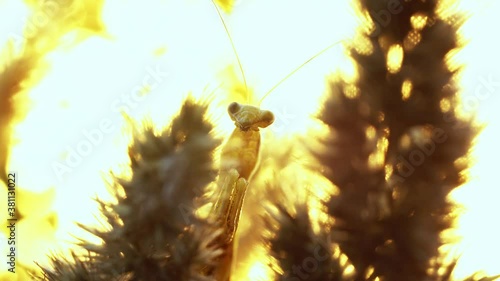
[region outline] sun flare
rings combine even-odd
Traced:
[[[275,123],[264,134],[263,145],[277,153],[287,154],[284,150],[313,129],[322,130],[314,117],[320,108],[329,77],[337,73],[349,79],[355,79],[356,68],[346,55],[344,46],[356,43],[356,48],[370,49],[367,42],[352,40],[359,24],[354,5],[349,1],[319,1],[257,0],[237,1],[223,16],[237,52],[233,52],[228,35],[211,0],[177,1],[173,0],[131,1],[107,0],[40,1],[31,1],[3,0],[0,4],[0,74],[13,62],[26,61],[10,75],[21,80],[10,88],[0,83],[0,90],[19,88],[19,94],[9,101],[0,101],[0,110],[10,104],[15,109],[6,121],[0,117],[0,140],[4,141],[1,131],[9,129],[13,133],[7,140],[6,169],[17,173],[19,186],[17,201],[19,221],[17,230],[19,274],[13,279],[3,261],[0,276],[2,280],[29,280],[28,270],[38,270],[35,262],[46,265],[50,251],[68,252],[77,237],[100,243],[75,222],[103,228],[95,199],[113,200],[107,184],[110,170],[120,174],[126,173],[128,162],[127,148],[131,139],[130,119],[139,124],[146,119],[159,130],[169,122],[187,96],[210,100],[209,112],[218,136],[227,137],[235,126],[227,116],[226,106],[232,101],[244,102],[235,89],[253,94],[251,103],[256,105],[266,93],[297,67],[305,65],[262,100],[260,107],[275,113]],[[500,72],[496,53],[500,48],[500,41],[495,39],[493,27],[500,25],[500,2],[492,0],[446,0],[448,4],[470,15],[460,31],[465,45],[450,58],[450,64],[464,65],[457,80],[461,88],[462,106],[459,110],[465,115],[477,113],[478,121],[485,126],[474,144],[468,182],[452,194],[452,199],[463,205],[457,223],[456,233],[462,239],[453,246],[461,257],[454,274],[461,279],[481,269],[487,275],[499,274],[500,233],[499,206],[500,190],[496,186],[496,162],[500,155],[497,132],[500,128]],[[259,248],[251,255],[242,256],[237,280],[270,280],[273,271],[264,251]],[[390,46],[388,68],[397,72],[402,65],[402,45]],[[324,183],[310,175],[304,182],[324,197]],[[252,218],[242,215],[241,236],[252,232]],[[0,232],[0,250],[7,252],[8,228]],[[401,89],[402,98],[409,98],[412,86],[409,80]],[[308,63],[303,63],[336,41],[342,41]],[[414,17],[411,24],[418,26],[425,22],[424,17]],[[7,202],[7,192],[0,192],[0,201]],[[316,219],[321,220],[318,206],[312,213]],[[292,177],[297,170],[286,171],[282,174]],[[372,164],[376,166],[380,159],[374,154]],[[0,218],[7,220],[8,214],[1,210]],[[386,149],[387,144],[381,141],[378,147]],[[244,73],[239,73],[238,58]],[[353,87],[351,93],[355,98],[357,89]],[[303,194],[286,194],[299,197]],[[267,162],[260,165],[275,165]]]

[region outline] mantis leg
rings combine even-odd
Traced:
[[[240,177],[235,183],[231,198],[231,204],[230,208],[228,212],[227,223],[228,232],[231,236],[231,240],[233,240],[235,234],[237,229],[241,213],[241,211],[246,191],[248,186],[248,182],[243,178]]]
[[[238,225],[241,213],[241,211],[248,183],[244,178],[240,177],[238,172],[234,169],[231,169],[228,173],[224,173],[220,175],[219,183],[222,185],[218,186],[220,190],[218,199],[212,210],[224,231],[223,244],[226,245],[226,251],[214,273],[215,280],[224,281],[230,280],[234,245],[234,238]]]
[[[236,169],[231,169],[229,172],[220,174],[219,185],[219,193],[215,204],[212,210],[212,213],[219,222],[224,230],[224,243],[231,243],[234,237],[234,235],[237,229],[243,203],[248,183],[245,179],[240,177]]]

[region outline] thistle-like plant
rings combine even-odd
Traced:
[[[222,232],[212,223],[199,217],[196,211],[205,201],[205,191],[217,174],[212,161],[213,151],[220,142],[212,136],[212,126],[207,120],[206,113],[207,105],[198,103],[188,98],[184,103],[178,115],[167,129],[157,133],[152,126],[146,124],[143,130],[136,129],[134,139],[129,149],[131,177],[115,176],[112,187],[115,191],[116,203],[99,202],[109,227],[105,230],[81,226],[103,240],[101,245],[82,241],[80,246],[88,252],[84,255],[74,255],[74,261],[63,262],[57,259],[53,259],[53,268],[44,268],[44,279],[55,280],[212,280],[202,274],[206,267],[214,266],[222,252],[216,239]]]
[[[352,266],[350,274],[339,276],[339,263],[317,263],[304,273],[317,280],[450,280],[455,262],[445,263],[440,248],[446,243],[441,234],[452,227],[452,204],[448,198],[449,193],[465,182],[464,172],[467,168],[466,161],[472,141],[478,130],[473,124],[473,119],[458,118],[456,109],[458,104],[457,89],[453,79],[459,69],[452,69],[447,62],[447,55],[459,45],[456,34],[463,18],[446,19],[438,15],[438,0],[380,1],[360,0],[360,11],[371,27],[362,33],[363,40],[348,49],[357,66],[358,78],[353,84],[339,79],[332,82],[319,119],[328,127],[328,134],[320,139],[323,147],[311,149],[320,164],[322,173],[337,189],[325,205],[331,224],[327,236],[332,242],[331,247],[338,247]],[[324,240],[325,230],[314,233],[307,227],[294,226],[307,221],[307,211],[300,207],[295,216],[289,216],[282,204],[277,203],[278,214],[274,216],[279,223],[281,231],[270,241],[274,256],[278,260],[283,272],[294,272],[297,266],[304,266],[314,254],[294,245],[295,241]],[[310,280],[302,278],[286,280]],[[382,14],[384,22],[379,22]],[[332,277],[332,271],[338,274]],[[477,280],[472,277],[466,280]]]

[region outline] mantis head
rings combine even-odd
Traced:
[[[237,127],[243,131],[252,130],[257,131],[261,128],[264,128],[270,125],[274,122],[274,117],[273,113],[267,110],[262,110],[257,107],[249,105],[243,105],[236,102],[232,102],[228,107],[228,112],[231,118],[234,122]]]

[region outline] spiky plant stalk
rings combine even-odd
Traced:
[[[106,218],[110,229],[102,230],[81,226],[103,240],[99,245],[82,241],[81,245],[90,254],[76,257],[76,263],[53,261],[53,269],[44,268],[44,279],[52,280],[212,280],[200,274],[204,268],[213,265],[222,252],[216,242],[220,232],[215,226],[197,215],[196,211],[204,202],[203,197],[207,187],[215,179],[216,171],[212,162],[213,152],[220,142],[211,135],[212,126],[206,119],[206,104],[198,104],[191,100],[186,100],[179,114],[172,122],[170,127],[158,134],[148,124],[142,132],[138,132],[129,148],[130,165],[132,174],[131,178],[117,177],[113,183],[117,202],[113,204],[100,202],[102,212]]]
[[[452,79],[457,69],[450,69],[446,61],[448,53],[458,47],[456,33],[461,21],[451,21],[440,18],[437,12],[438,0],[424,1],[419,0],[405,1],[372,1],[360,0],[361,10],[374,24],[374,28],[364,34],[370,50],[363,50],[352,47],[349,52],[357,64],[359,79],[352,85],[339,81],[332,83],[330,93],[320,118],[329,127],[331,134],[324,140],[325,150],[316,154],[319,161],[327,168],[325,175],[339,190],[339,194],[332,197],[328,204],[329,213],[335,220],[332,237],[356,268],[356,280],[378,277],[384,280],[440,280],[438,274],[430,269],[433,263],[439,256],[439,248],[445,243],[440,236],[442,232],[452,226],[450,215],[453,206],[447,197],[452,190],[464,183],[463,171],[468,167],[464,164],[458,165],[458,160],[467,157],[472,140],[476,133],[471,120],[459,119],[454,110],[457,106],[457,89]],[[399,52],[400,62],[391,63],[392,56]],[[448,108],[442,107],[443,102],[449,104]]]
[[[285,208],[282,204],[277,204],[277,211],[269,211],[272,215],[272,219],[268,220],[268,228],[275,231],[269,241],[272,255],[277,261],[283,273],[278,275],[277,280],[283,281],[292,280],[331,281],[350,280],[344,277],[347,268],[341,261],[340,254],[331,242],[330,234],[326,225],[323,225],[321,231],[317,234],[312,227],[312,220],[306,203],[297,203],[295,206],[295,212]]]
[[[339,276],[339,262],[326,264],[316,263],[305,276],[288,277],[281,275],[278,280],[347,280],[351,278],[359,280],[450,280],[455,263],[443,263],[439,248],[446,243],[441,237],[442,232],[452,227],[452,204],[447,197],[451,191],[465,182],[463,173],[468,166],[465,160],[478,129],[472,125],[473,119],[457,118],[458,97],[453,78],[457,70],[447,66],[447,54],[459,46],[456,34],[462,20],[444,19],[438,15],[438,0],[380,1],[359,0],[361,11],[372,23],[373,28],[363,34],[364,43],[349,47],[350,55],[357,64],[358,80],[352,84],[339,79],[332,82],[328,96],[319,118],[328,128],[329,134],[321,139],[323,147],[313,149],[313,153],[321,165],[324,176],[339,189],[326,204],[332,224],[329,236],[354,267],[354,276]],[[300,207],[294,217],[284,211],[284,206],[278,202],[276,208],[281,211],[274,215],[281,229],[270,242],[273,253],[286,275],[315,255],[308,249],[313,241],[321,238],[325,230],[315,234],[304,224],[307,217],[307,211]],[[296,243],[306,243],[301,248]],[[338,273],[332,278],[331,272]]]

